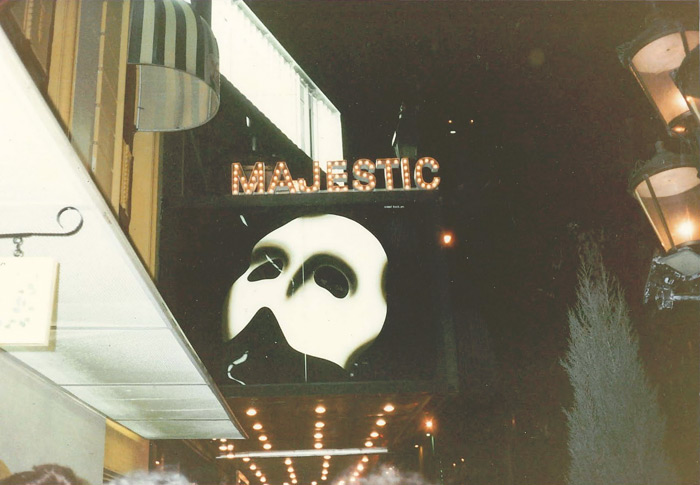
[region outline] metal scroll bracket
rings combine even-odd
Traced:
[[[58,211],[56,216],[56,220],[61,230],[50,232],[21,232],[0,234],[0,238],[12,238],[15,247],[14,256],[17,257],[22,257],[24,253],[21,248],[24,238],[35,236],[46,237],[50,237],[69,236],[77,233],[82,227],[84,222],[82,215],[78,209],[71,206],[67,206]],[[77,221],[70,225],[64,225],[61,220],[62,218],[67,212],[75,212],[78,217]]]

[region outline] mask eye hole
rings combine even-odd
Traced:
[[[270,258],[268,257],[266,261],[253,270],[249,275],[247,279],[250,282],[274,279],[280,275],[284,268],[284,260],[281,258]]]
[[[345,298],[348,294],[350,289],[350,285],[348,280],[343,272],[336,268],[331,266],[324,265],[317,268],[314,272],[314,280],[317,285],[327,290],[335,297],[340,299]]]

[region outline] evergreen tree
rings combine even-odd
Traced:
[[[599,250],[589,248],[584,253],[579,273],[578,302],[568,315],[570,331],[569,350],[562,364],[568,373],[574,392],[573,408],[565,412],[568,420],[570,465],[568,480],[569,485],[612,484],[676,484],[676,476],[664,447],[665,421],[660,412],[656,394],[648,381],[638,354],[639,346],[638,340],[632,329],[628,309],[618,283],[606,273]]]

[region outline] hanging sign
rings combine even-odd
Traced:
[[[43,346],[48,346],[56,298],[56,286],[58,270],[58,262],[49,258],[34,258],[16,257],[14,258],[0,258],[0,345]]]
[[[359,159],[353,163],[350,174],[345,160],[327,162],[325,191],[333,193],[346,192],[350,190],[366,192],[376,190],[378,173],[383,172],[382,182],[385,190],[434,190],[439,186],[441,178],[435,174],[439,171],[439,163],[432,157],[423,157],[417,161],[412,172],[408,158],[394,158],[378,159],[374,162],[368,159]],[[258,161],[247,175],[241,163],[233,162],[231,170],[231,195],[270,194],[285,193],[289,194],[321,192],[321,176],[320,163],[314,160],[311,186],[305,178],[293,179],[286,162],[282,161],[276,163],[269,177],[266,177],[266,165]],[[397,182],[394,178],[394,169],[399,170],[401,180]]]

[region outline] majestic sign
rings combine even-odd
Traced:
[[[396,158],[378,159],[374,162],[368,159],[358,159],[352,166],[353,179],[350,183],[346,160],[326,162],[326,191],[331,192],[345,192],[352,188],[358,191],[373,191],[377,185],[377,171],[383,171],[383,185],[386,190],[411,190],[413,181],[417,190],[435,190],[440,183],[440,177],[435,175],[439,170],[439,164],[433,157],[422,157],[415,163],[412,177],[408,158]],[[231,194],[236,195],[245,194],[312,193],[321,191],[321,177],[320,162],[313,161],[312,185],[308,185],[305,178],[293,179],[286,163],[281,161],[276,164],[266,187],[266,168],[264,162],[257,162],[247,176],[241,164],[236,162],[231,165]],[[401,185],[396,187],[393,171],[399,169],[401,176]],[[432,173],[428,178],[425,171]]]

